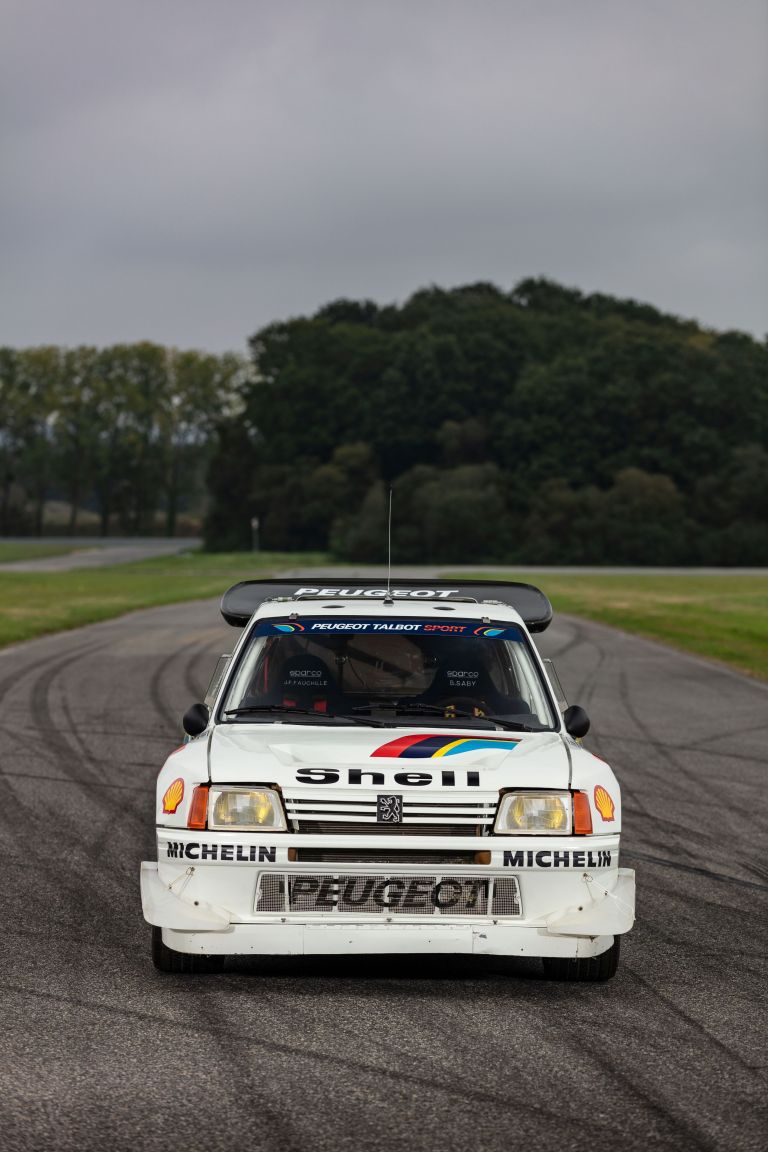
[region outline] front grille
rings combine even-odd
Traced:
[[[350,801],[348,791],[341,797],[339,793],[320,795],[315,792],[308,794],[285,794],[285,801],[288,818],[294,831],[323,835],[456,836],[475,837],[489,835],[492,830],[498,799],[497,793],[476,796],[436,800],[411,794],[402,798],[401,822],[379,821],[377,795],[369,792]]]
[[[369,835],[408,836],[424,835],[431,836],[468,836],[472,837],[484,835],[486,826],[482,824],[457,826],[449,823],[430,823],[420,824],[412,823],[397,825],[377,823],[373,821],[364,823],[352,822],[337,823],[329,820],[321,821],[302,818],[298,823],[297,831],[322,835]]]
[[[513,877],[456,876],[433,872],[429,874],[400,875],[392,877],[348,874],[289,874],[261,873],[254,907],[256,913],[311,913],[334,917],[348,914],[386,916],[403,916],[518,917],[522,914],[517,879]]]
[[[448,865],[472,865],[476,863],[474,851],[413,851],[405,849],[393,849],[387,852],[383,852],[373,849],[333,848],[329,849],[297,848],[295,858],[298,862],[325,863],[407,864]]]

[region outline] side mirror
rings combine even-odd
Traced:
[[[190,736],[194,737],[200,735],[208,726],[210,715],[208,707],[201,703],[195,703],[186,711],[183,717],[182,723],[184,731]]]
[[[566,710],[563,715],[566,731],[572,736],[576,738],[584,737],[588,732],[590,728],[590,720],[585,710],[581,707],[577,705],[571,705]]]

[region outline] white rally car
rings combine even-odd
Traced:
[[[542,957],[545,973],[556,979],[605,980],[617,971],[620,939],[634,921],[634,872],[619,867],[621,810],[619,786],[609,766],[579,744],[590,724],[582,708],[565,706],[557,680],[529,638],[549,624],[552,613],[548,599],[532,585],[414,581],[384,588],[362,580],[351,586],[320,587],[261,580],[234,585],[222,598],[223,617],[244,631],[232,655],[221,659],[204,704],[193,705],[183,719],[190,741],[170,756],[158,776],[156,813],[158,861],[141,864],[143,915],[153,927],[153,961],[164,972],[219,971],[227,955],[435,953]]]

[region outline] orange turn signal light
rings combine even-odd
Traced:
[[[202,784],[195,787],[193,791],[192,798],[188,814],[187,825],[188,829],[205,830],[207,825],[208,791],[210,785]]]
[[[575,835],[588,835],[592,833],[592,821],[590,804],[588,793],[579,791],[573,793],[573,831]]]

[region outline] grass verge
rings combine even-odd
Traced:
[[[518,579],[541,587],[551,599],[555,611],[581,616],[669,644],[679,649],[723,662],[740,671],[759,679],[768,680],[768,576],[673,574],[637,574],[629,575],[521,573],[486,571],[473,573],[476,578]]]
[[[39,542],[34,540],[21,542],[0,540],[0,564],[10,563],[18,561],[35,560],[49,557],[70,554],[81,549],[69,545],[64,541],[58,543]]]
[[[229,585],[243,579],[268,576],[276,570],[325,563],[326,557],[321,554],[249,553],[208,555],[195,552],[103,568],[79,569],[63,572],[0,572],[0,646],[116,617],[137,609],[221,595]]]
[[[768,681],[768,576],[669,574],[626,575],[523,573],[518,578],[544,588],[556,610],[599,621],[726,664],[753,677]],[[233,582],[285,569],[326,563],[323,554],[260,553],[204,554],[197,552],[104,568],[32,573],[0,572],[0,646],[120,616],[137,609],[218,596]],[[477,578],[516,579],[514,572],[486,570],[472,574]]]

